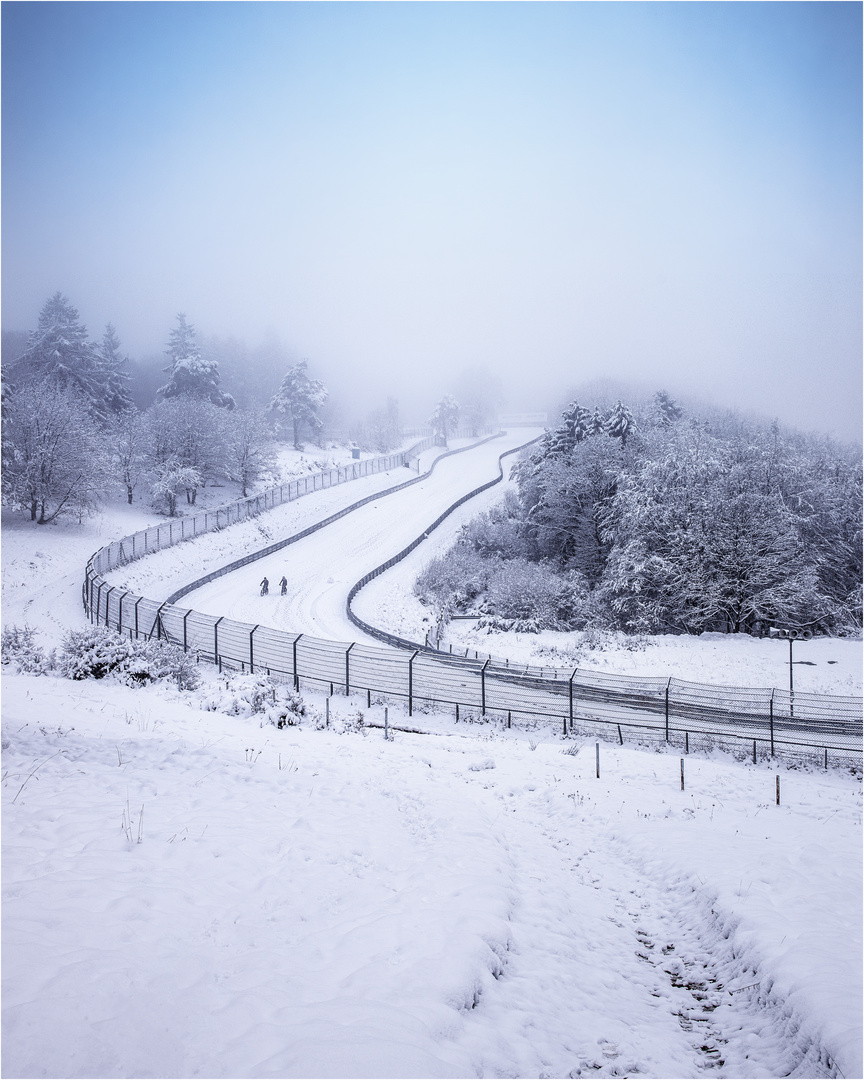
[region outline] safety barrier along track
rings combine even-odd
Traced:
[[[511,665],[505,660],[456,657],[393,635],[363,622],[351,610],[351,601],[363,586],[410,553],[456,508],[503,479],[503,458],[522,447],[499,456],[499,476],[457,500],[412,544],[359,581],[350,591],[346,612],[357,627],[397,649],[325,640],[214,616],[179,607],[174,601],[206,582],[291,543],[370,501],[365,498],[305,531],[221,568],[176,592],[163,604],[107,584],[102,574],[152,551],[251,516],[249,502],[268,508],[287,499],[268,493],[195,516],[187,529],[162,525],[104,547],[88,560],[83,589],[84,608],[91,620],[135,637],[165,638],[222,667],[268,674],[329,689],[405,699],[410,715],[417,706],[444,705],[478,714],[520,719],[555,718],[565,733],[577,726],[623,739],[623,729],[685,745],[692,737],[730,739],[752,746],[753,753],[810,752],[856,755],[862,751],[862,699],[763,689],[711,686],[670,678],[630,678],[577,669],[572,671]],[[371,497],[378,498],[425,478],[426,474]],[[365,461],[366,473],[382,470]],[[350,466],[338,483],[352,478]],[[300,497],[299,485],[290,498]]]

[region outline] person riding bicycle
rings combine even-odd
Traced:
[[[287,586],[288,584],[287,579],[283,574],[283,576],[279,583],[281,588],[281,595],[286,595],[287,591]]]
[[[269,590],[269,579],[265,576],[260,584],[261,588],[260,596],[267,595]]]

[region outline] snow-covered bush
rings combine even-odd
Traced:
[[[64,638],[56,666],[61,675],[77,680],[89,678],[100,679],[110,675],[130,686],[138,686],[164,679],[174,680],[180,689],[193,689],[197,684],[198,679],[194,658],[175,645],[157,640],[130,640],[104,627],[87,627],[80,630],[69,630]]]
[[[223,673],[201,693],[203,709],[235,716],[249,716],[263,714],[263,722],[268,722],[279,728],[298,725],[306,714],[306,705],[301,695],[285,684],[274,682],[267,675]]]
[[[101,679],[118,667],[129,657],[131,650],[131,642],[112,631],[99,627],[88,627],[80,630],[69,630],[64,637],[58,660],[58,669],[63,676],[77,680],[90,678]]]
[[[564,630],[577,628],[584,624],[588,591],[580,574],[574,571],[559,574],[544,564],[531,563],[524,559],[518,558],[495,564],[495,571],[490,577],[484,607],[487,613],[500,619],[526,623],[525,629],[531,629],[533,624],[542,629]]]
[[[28,627],[20,628],[14,625],[3,629],[0,639],[0,659],[3,665],[14,666],[18,671],[34,674],[42,674],[52,669],[54,661],[54,652],[47,655],[36,640],[36,631]]]
[[[483,559],[479,553],[466,546],[457,545],[444,556],[431,560],[418,577],[414,589],[415,594],[423,602],[446,614],[454,611],[461,612],[470,610],[479,596],[484,593],[496,565],[495,561]]]

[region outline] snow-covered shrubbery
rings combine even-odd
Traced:
[[[209,711],[217,711],[228,715],[243,716],[262,715],[262,722],[268,722],[278,727],[299,725],[307,710],[302,696],[287,685],[273,681],[264,675],[229,673],[221,673],[216,680],[200,693],[203,708]]]
[[[165,679],[172,679],[180,689],[194,689],[198,682],[195,658],[178,646],[158,640],[131,640],[103,627],[87,627],[80,630],[70,630],[65,637],[54,667],[60,675],[77,680],[91,678],[100,679],[110,675],[129,686],[138,686]]]
[[[548,566],[531,562],[520,556],[508,559],[484,557],[472,547],[460,542],[444,557],[433,560],[420,575],[415,586],[415,592],[422,601],[435,609],[440,621],[445,621],[454,613],[476,612],[484,615],[479,625],[488,630],[513,630],[525,632],[537,632],[544,629],[561,630],[581,629],[586,625],[590,603],[589,591],[582,575],[575,571],[558,572]]]
[[[55,661],[54,652],[46,655],[43,649],[36,641],[36,632],[31,628],[12,625],[3,629],[0,638],[0,657],[3,665],[14,666],[17,671],[33,674],[42,674],[51,669]]]

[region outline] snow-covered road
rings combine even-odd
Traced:
[[[491,441],[437,461],[431,474],[420,482],[391,495],[386,494],[302,540],[185,595],[183,602],[196,610],[249,623],[341,641],[362,639],[364,635],[349,621],[345,609],[348,592],[355,582],[408,545],[457,499],[498,475],[498,456],[533,439],[541,432],[530,429],[517,429]],[[270,580],[270,595],[259,595],[259,584],[265,575]],[[284,574],[288,582],[286,595],[281,596],[278,583]]]

